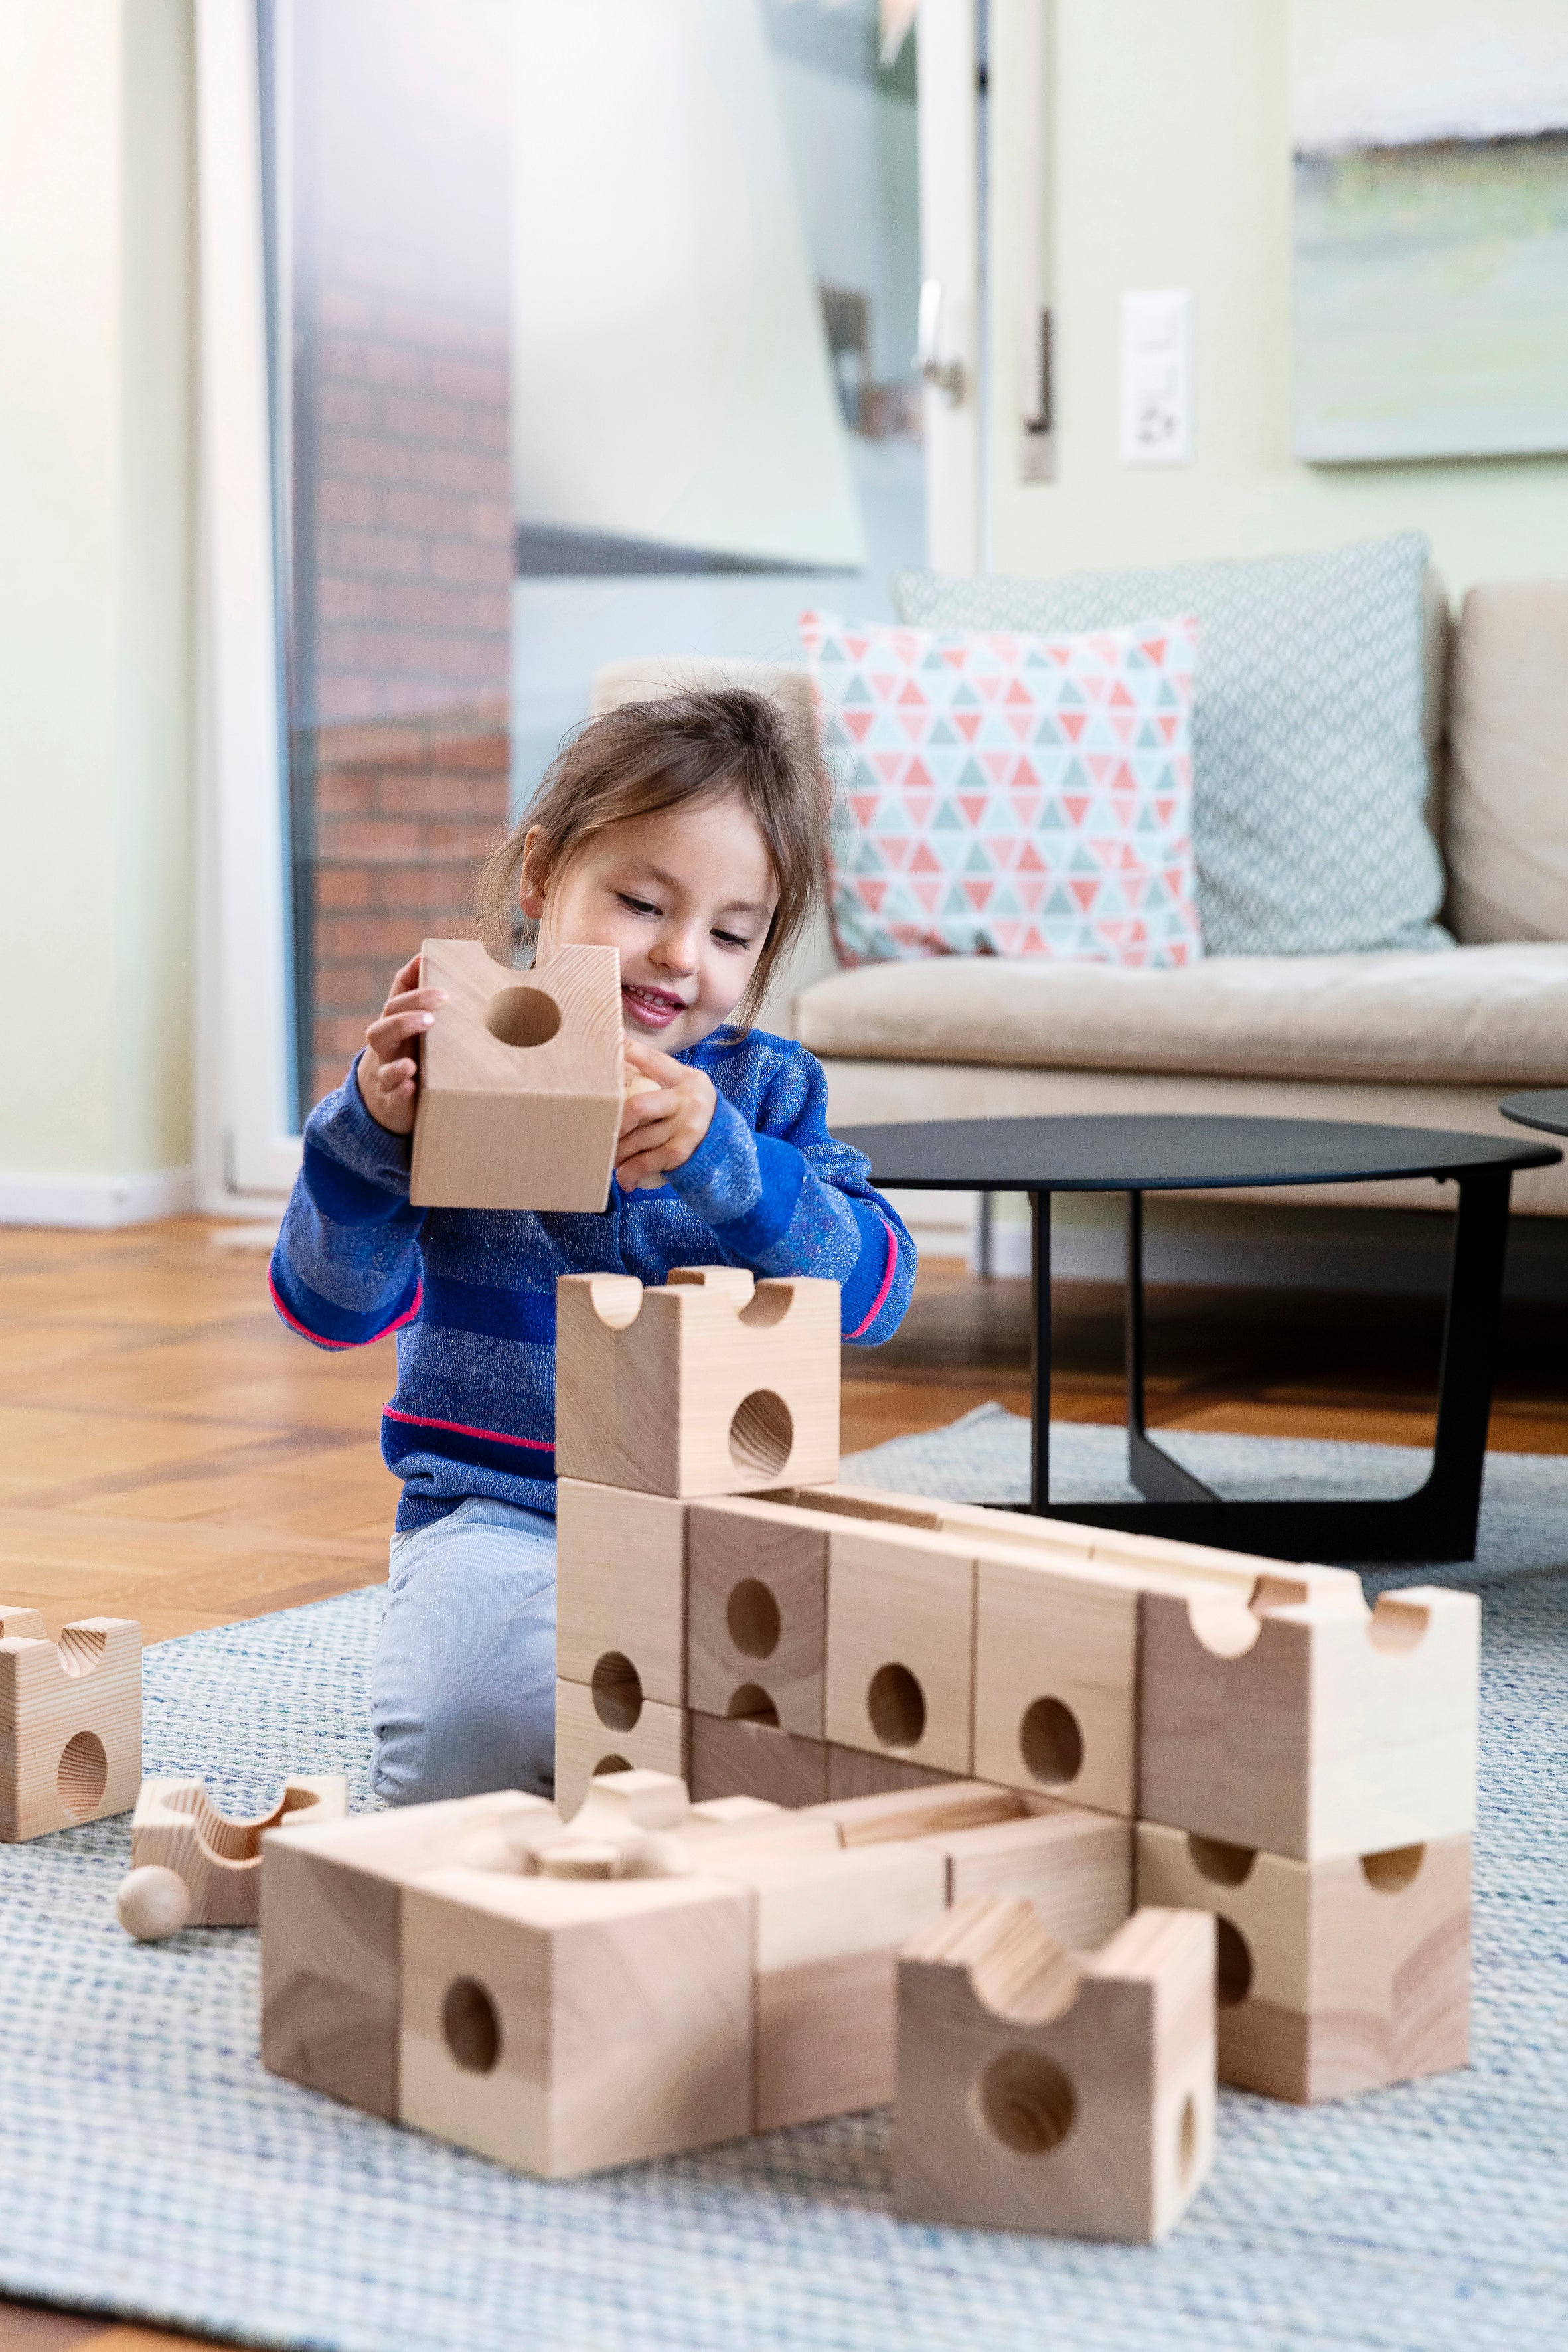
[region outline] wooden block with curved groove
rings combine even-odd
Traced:
[[[756,1283],[744,1269],[710,1266],[673,1271],[666,1286],[645,1288],[634,1276],[605,1274],[561,1276],[556,1294],[556,1470],[560,1476],[676,1497],[742,1493],[836,1472],[839,1443],[839,1294],[837,1283],[805,1276]]]
[[[815,1741],[823,1739],[829,1519],[809,1512],[740,1496],[693,1502],[688,1509],[687,1693],[689,1706],[710,1716],[752,1715],[770,1707],[780,1728]]]
[[[1470,1831],[1474,1816],[1480,1601],[1474,1594],[1409,1586],[1384,1593],[1371,1612],[1362,1600],[1279,1601],[1265,1588],[1250,1606],[1236,1595],[1190,1599],[1151,1592],[1143,1606],[1140,1814],[1226,1843],[1307,1861],[1405,1847]]]
[[[561,947],[546,964],[523,973],[495,963],[476,941],[431,940],[421,948],[421,986],[445,989],[448,1000],[422,1040],[420,1085],[412,1152],[410,1198],[415,1204],[477,1209],[602,1212],[606,1202],[623,1103],[623,1036],[618,952],[611,947]]]
[[[555,1803],[563,1819],[573,1818],[586,1798],[590,1782],[597,1776],[635,1768],[688,1780],[687,1711],[647,1700],[632,1711],[612,1703],[623,1695],[557,1679],[556,1691],[555,1758]]]
[[[454,1863],[466,1837],[525,1814],[553,1822],[555,1810],[543,1801],[512,1790],[265,1832],[261,1843],[261,2057],[268,2070],[392,2120],[398,2115],[398,2042],[401,2011],[403,1888],[424,1872]]]
[[[17,1842],[132,1809],[142,1780],[142,1630],[136,1622],[104,1617],[66,1625],[59,1644],[16,1632],[0,1640],[0,1842]],[[12,1611],[8,1621],[34,1613]]]
[[[1298,2104],[1336,2098],[1468,2063],[1470,2000],[1470,1839],[1461,1834],[1393,1852],[1334,1857],[1313,1863],[1237,1848],[1145,1821],[1137,1826],[1137,1886],[1139,1902],[1210,1910],[1218,1934],[1218,2072],[1222,2080]]]
[[[343,1775],[291,1777],[279,1803],[262,1816],[232,1819],[214,1806],[200,1778],[143,1780],[132,1820],[132,1866],[160,1865],[174,1870],[185,1883],[191,1897],[190,1927],[256,1927],[260,1916],[261,1844],[263,1832],[282,1827],[321,1826],[342,1819],[347,1809],[347,1782]]]
[[[829,1538],[827,1670],[825,1727],[830,1742],[961,1775],[971,1771],[974,1569],[973,1549],[962,1541],[904,1528],[842,1522]]]
[[[1091,1956],[1072,1953],[1047,1935],[1032,1903],[980,1895],[957,1905],[906,1948],[900,1962],[895,2210],[910,2218],[945,2223],[990,2225],[1137,2242],[1161,2240],[1184,2210],[1213,2162],[1215,2109],[1214,1922],[1199,1911],[1138,1910]]]

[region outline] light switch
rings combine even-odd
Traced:
[[[1127,464],[1180,464],[1192,462],[1193,301],[1189,289],[1125,292],[1121,299],[1121,457]]]

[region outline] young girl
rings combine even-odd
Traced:
[[[383,1457],[404,1482],[372,1694],[376,1791],[396,1804],[511,1787],[550,1793],[553,1777],[554,1601],[553,1334],[556,1276],[607,1269],[661,1285],[674,1267],[710,1262],[837,1280],[846,1339],[873,1345],[896,1328],[910,1297],[916,1253],[902,1223],[867,1182],[868,1161],[827,1133],[824,1074],[800,1045],[745,1026],[779,958],[805,924],[821,884],[826,806],[823,777],[765,696],[729,689],[626,706],[588,725],[554,763],[526,818],[489,860],[480,889],[487,946],[510,962],[520,925],[542,966],[563,943],[609,944],[619,950],[627,1065],[654,1086],[626,1103],[609,1205],[602,1214],[416,1210],[407,1198],[420,1036],[440,1018],[441,994],[418,987],[418,958],[405,965],[342,1088],[319,1104],[305,1125],[303,1162],[271,1265],[274,1303],[293,1329],[332,1349],[398,1332],[398,1386],[383,1419]]]

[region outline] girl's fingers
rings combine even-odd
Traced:
[[[385,1059],[407,1040],[423,1034],[433,1024],[436,1015],[431,1012],[415,1011],[384,1016],[369,1026],[366,1032],[367,1042],[379,1058]]]
[[[422,957],[421,952],[417,952],[395,974],[389,993],[393,994],[416,987],[418,983]]]
[[[677,1115],[680,1107],[680,1097],[672,1089],[660,1089],[647,1094],[630,1097],[624,1106],[619,1135],[624,1139],[629,1134],[659,1120],[671,1118]]]
[[[625,1057],[641,1073],[657,1079],[666,1087],[679,1083],[689,1075],[686,1067],[661,1050],[639,1039],[626,1038],[622,1042]]]
[[[383,1016],[411,1011],[427,1010],[433,1013],[447,1001],[447,992],[429,989],[397,992],[390,995],[383,1008]]]

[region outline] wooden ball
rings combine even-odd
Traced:
[[[461,1841],[458,1848],[457,1860],[461,1865],[487,1872],[507,1874],[520,1874],[525,1865],[501,1831],[491,1828],[474,1832]]]
[[[539,1874],[565,1879],[608,1879],[613,1874],[617,1850],[614,1844],[594,1841],[564,1841],[548,1849],[538,1857]]]
[[[619,1848],[611,1874],[616,1878],[653,1877],[678,1877],[693,1874],[695,1866],[689,1843],[677,1834],[647,1833],[627,1841]]]
[[[175,1871],[163,1865],[148,1864],[133,1869],[120,1885],[116,1897],[116,1915],[124,1931],[138,1940],[157,1941],[175,1935],[188,1923],[192,1900],[186,1883]]]

